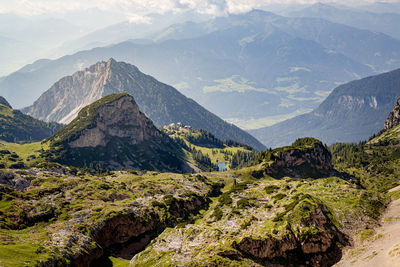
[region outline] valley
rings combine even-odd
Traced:
[[[0,76],[0,267],[59,267],[197,266],[340,267],[364,266],[395,267],[400,261],[400,38],[397,25],[400,20],[400,4],[396,1],[341,1],[322,2],[293,0],[288,2],[229,0],[223,1],[193,0],[189,1],[131,0],[96,1],[81,0],[4,1],[0,3]]]
[[[328,147],[315,138],[300,138],[290,146],[258,152],[249,146],[232,141],[222,141],[207,131],[194,129],[181,123],[165,126],[159,131],[139,109],[131,95],[123,93],[109,95],[82,109],[74,120],[52,136],[41,142],[24,144],[1,143],[2,147],[0,182],[0,261],[6,265],[83,266],[107,264],[126,266],[145,266],[157,264],[207,266],[211,265],[282,266],[286,265],[331,266],[341,260],[343,247],[345,252],[344,262],[350,257],[355,260],[353,251],[369,252],[358,247],[358,237],[379,242],[370,229],[377,229],[386,208],[393,219],[398,191],[390,190],[399,184],[398,175],[398,106],[387,116],[386,129],[366,143],[354,144],[338,144]],[[217,163],[223,160],[227,163],[228,171],[218,171]],[[103,146],[109,148],[106,155],[103,151]],[[12,259],[6,255],[19,255]],[[391,197],[396,200],[389,205]]]

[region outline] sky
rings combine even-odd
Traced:
[[[199,13],[213,15],[217,16],[232,13],[240,13],[249,11],[254,8],[258,8],[270,4],[311,4],[317,2],[334,2],[342,4],[358,4],[376,2],[372,0],[301,0],[0,0],[0,13],[16,13],[20,15],[24,15],[31,16],[47,14],[61,14],[71,12],[77,12],[95,8],[108,12],[119,13],[130,19],[140,22],[146,23],[146,19],[143,15],[150,13],[181,12],[187,10],[194,10]],[[400,2],[400,0],[384,0],[380,2]]]

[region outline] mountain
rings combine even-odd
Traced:
[[[398,123],[399,105],[400,101],[398,99],[393,109],[386,118],[385,128],[381,130],[378,134],[374,134],[368,141],[364,141],[357,143],[337,143],[330,146],[329,149],[331,152],[334,165],[337,170],[344,171],[352,174],[358,179],[363,187],[369,189],[387,193],[389,189],[389,195],[397,194],[400,192],[395,189],[391,190],[399,185],[399,177],[400,169],[398,163],[400,159],[400,126]],[[395,102],[395,97],[391,102]]]
[[[387,115],[393,109],[393,99],[398,99],[400,95],[399,85],[400,81],[400,68],[390,72],[353,81],[335,88],[331,94],[315,110],[310,113],[301,115],[269,127],[251,131],[249,131],[266,145],[272,147],[289,144],[300,137],[310,136],[317,138],[326,143],[330,144],[338,142],[357,142],[361,140],[365,140],[382,129]]]
[[[8,108],[12,109],[11,105],[10,105],[6,99],[4,97],[0,96],[0,104],[6,106]]]
[[[109,94],[127,92],[135,98],[140,108],[158,127],[172,123],[180,122],[195,128],[200,128],[211,132],[223,140],[233,140],[250,145],[260,150],[264,148],[255,138],[237,127],[224,121],[202,107],[194,101],[185,97],[174,88],[158,81],[152,77],[143,73],[135,66],[111,59],[106,62],[99,62],[84,70],[63,78],[55,84],[47,91],[31,106],[22,110],[26,113],[46,121],[57,121],[65,123],[72,121],[83,107]]]
[[[9,74],[35,59],[32,55],[31,51],[37,49],[38,47],[32,44],[3,36],[0,36],[0,75],[5,75]]]
[[[25,142],[40,141],[54,134],[57,130],[61,128],[61,125],[56,123],[47,123],[33,118],[33,117],[26,115],[21,112],[17,110],[13,110],[10,104],[6,100],[6,99],[0,96],[0,139],[9,142]]]
[[[111,57],[139,66],[141,70],[175,87],[183,93],[222,118],[248,129],[258,128],[286,118],[312,110],[339,84],[383,71],[400,67],[400,56],[398,50],[400,42],[386,35],[357,29],[344,25],[332,23],[321,19],[287,18],[258,10],[244,14],[217,18],[206,23],[175,25],[164,30],[158,34],[159,41],[142,41],[132,40],[107,47],[83,51],[51,61],[35,63],[0,80],[0,91],[16,107],[31,105],[32,101],[61,78],[74,72]]]
[[[290,16],[299,17],[305,17],[322,18],[337,23],[348,25],[357,28],[372,31],[384,33],[400,40],[400,34],[396,26],[400,24],[400,14],[396,13],[372,13],[376,10],[372,9],[368,11],[340,8],[321,3],[318,3],[311,6],[295,12],[290,13]]]
[[[358,9],[363,9],[361,10],[369,11],[373,10],[373,12],[380,13],[395,13],[400,14],[400,3],[396,2],[387,2],[380,1],[376,2],[370,3],[365,3],[357,6]]]
[[[390,112],[388,117],[385,122],[385,129],[387,130],[392,128],[400,124],[400,97],[397,101],[395,106],[391,112]]]
[[[125,41],[131,39],[143,39],[148,38],[164,29],[168,25],[179,23],[189,20],[194,21],[203,21],[210,17],[209,15],[199,13],[191,11],[186,11],[178,13],[168,12],[161,14],[148,14],[142,17],[140,16],[130,18],[130,19],[110,24],[104,27],[97,28],[97,29],[75,39],[67,41],[58,48],[59,52],[64,52],[64,54],[70,54],[82,50],[91,49],[97,47],[107,46]],[[107,16],[104,14],[97,14],[97,19],[91,21],[98,21],[102,17]]]
[[[141,113],[133,97],[126,93],[109,95],[83,108],[72,122],[46,140],[50,144],[50,148],[44,156],[49,160],[72,166],[82,167],[90,165],[100,169],[119,169],[123,168],[183,172],[191,170],[183,161],[183,154],[179,146],[155,127],[151,120]]]

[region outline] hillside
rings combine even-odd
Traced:
[[[126,92],[132,95],[143,112],[159,127],[172,123],[179,122],[209,131],[222,140],[233,140],[250,145],[260,150],[265,147],[253,137],[237,127],[224,121],[205,109],[194,101],[186,97],[174,88],[158,81],[152,77],[143,73],[135,66],[122,62],[116,62],[113,58],[105,62],[99,62],[83,71],[76,72],[71,76],[65,77],[56,83],[47,91],[30,107],[23,109],[24,112],[38,118],[48,121],[54,120],[65,123],[72,121],[83,107],[109,94]]]
[[[9,142],[30,142],[39,141],[44,139],[50,136],[60,129],[62,125],[55,123],[47,123],[36,119],[30,116],[26,115],[21,112],[17,110],[13,110],[9,103],[8,103],[4,97],[0,97],[0,139]]]
[[[362,30],[316,18],[288,18],[261,11],[254,11],[249,13],[217,18],[204,23],[191,24],[180,24],[169,27],[155,36],[156,40],[129,40],[112,46],[83,51],[54,60],[35,62],[10,75],[4,77],[0,83],[0,92],[9,99],[14,106],[22,107],[27,106],[60,79],[99,61],[113,58],[136,65],[144,72],[174,87],[220,117],[250,129],[258,128],[312,110],[339,84],[370,75],[400,67],[400,56],[398,52],[400,41],[383,34]]]
[[[342,85],[334,89],[330,95],[315,110],[310,113],[302,115],[296,117],[269,127],[251,131],[250,132],[267,146],[275,147],[289,144],[300,137],[311,136],[316,138],[328,144],[332,144],[338,142],[356,142],[367,139],[382,129],[387,116],[392,109],[394,104],[393,99],[398,99],[400,95],[399,85],[400,81],[400,68],[393,71],[378,75],[369,77]]]
[[[391,199],[392,201],[381,218],[377,227],[367,228],[354,236],[354,243],[352,247],[346,249],[344,258],[339,262],[337,266],[376,266],[376,264],[396,265],[399,260],[398,247],[398,234],[400,227],[400,223],[397,216],[399,212],[400,182],[399,176],[400,172],[400,126],[393,114],[398,114],[399,106],[398,102],[388,117],[385,129],[370,138],[369,142],[351,143],[340,143],[329,146],[333,156],[333,163],[336,169],[350,173],[360,181],[360,185],[371,191],[377,191]]]
[[[201,129],[196,130],[189,126],[185,126],[181,124],[171,124],[162,128],[161,130],[179,144],[186,154],[186,159],[195,166],[204,171],[221,171],[233,169],[238,169],[252,165],[256,162],[259,152],[255,149],[247,145],[241,144],[231,140],[223,141],[217,138],[211,133]]]

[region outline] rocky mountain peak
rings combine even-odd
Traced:
[[[160,137],[161,133],[145,115],[141,113],[133,97],[126,93],[116,94],[107,96],[82,110],[77,117],[69,126],[75,131],[82,128],[86,125],[91,127],[84,128],[79,134],[78,138],[68,143],[70,147],[92,147],[101,146],[105,147],[111,139],[115,137],[120,138],[124,138],[130,145],[138,144],[148,139]],[[80,126],[80,122],[88,120],[86,124]]]
[[[48,139],[51,147],[49,155],[55,161],[64,164],[81,167],[89,162],[101,168],[114,169],[128,168],[133,169],[142,169],[164,171],[189,171],[183,161],[182,152],[174,142],[155,127],[152,121],[141,112],[133,97],[127,93],[109,95],[83,108],[72,122]]]
[[[108,72],[115,69],[116,70],[120,69],[121,68],[121,64],[124,64],[121,62],[117,62],[114,58],[110,58],[107,62],[99,62],[104,64],[106,64],[106,72]]]
[[[8,102],[4,97],[0,96],[0,104],[1,104],[9,108],[12,108],[10,104]]]
[[[101,61],[85,69],[63,78],[57,82],[38,99],[33,105],[22,110],[25,113],[34,117],[48,122],[55,121],[65,124],[70,123],[78,114],[81,109],[105,96],[116,93],[128,93],[133,96],[141,111],[147,115],[158,127],[172,123],[181,122],[192,127],[204,129],[212,133],[218,138],[225,140],[232,140],[250,145],[261,150],[266,149],[259,141],[246,132],[233,125],[226,122],[205,109],[193,100],[187,98],[174,88],[158,81],[154,78],[141,72],[136,66],[123,62],[118,62],[112,58],[107,61]]]
[[[390,129],[400,124],[400,98],[399,98],[396,103],[395,106],[391,112],[390,112],[388,117],[385,122],[384,126],[386,130]]]

